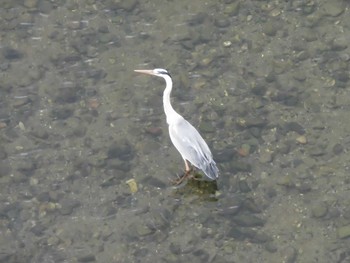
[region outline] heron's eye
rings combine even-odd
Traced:
[[[170,73],[168,71],[164,70],[160,71],[159,70],[159,74],[167,75],[170,76]]]

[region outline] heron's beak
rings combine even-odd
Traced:
[[[133,70],[136,72],[145,74],[154,75],[153,70]]]

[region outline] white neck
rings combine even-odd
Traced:
[[[167,118],[167,122],[169,125],[173,123],[180,118],[182,118],[173,108],[171,104],[170,97],[170,96],[172,89],[173,83],[171,77],[167,75],[163,76],[161,76],[165,79],[166,83],[166,87],[163,93],[163,103],[164,111],[165,113]]]

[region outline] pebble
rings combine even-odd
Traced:
[[[36,125],[31,132],[31,133],[33,136],[38,138],[41,139],[45,140],[46,139],[50,136],[49,135],[46,129],[40,126]]]
[[[240,6],[240,1],[235,1],[231,3],[227,5],[226,5],[223,11],[226,14],[230,16],[234,16],[238,15]]]
[[[324,2],[322,8],[321,6],[321,11],[322,9],[325,15],[336,17],[343,13],[345,9],[344,6],[344,1],[338,0],[334,0],[336,1],[326,1]]]
[[[238,154],[243,157],[245,157],[249,155],[251,147],[249,144],[242,144],[242,145],[238,150]]]
[[[154,230],[152,229],[147,225],[143,223],[136,223],[132,225],[132,228],[134,228],[136,232],[137,235],[140,236],[146,236],[151,234],[154,233]]]
[[[41,13],[47,14],[51,12],[52,9],[54,9],[54,4],[49,1],[39,1],[38,5],[38,9],[40,12]]]
[[[348,225],[344,226],[338,227],[337,232],[337,236],[342,239],[350,237],[350,225]]]
[[[240,172],[238,171],[245,172],[249,172],[253,169],[252,168],[251,164],[235,160],[235,161],[230,162],[230,168],[232,172]]]
[[[267,125],[267,121],[265,119],[257,118],[251,117],[253,118],[239,119],[237,122],[238,125],[244,128],[259,127],[263,127]]]
[[[347,48],[348,46],[348,41],[346,37],[345,36],[342,36],[334,38],[332,42],[331,43],[331,48],[335,51],[341,51]]]
[[[280,9],[276,8],[275,8],[269,12],[269,15],[273,17],[276,17],[280,15],[282,11]]]
[[[80,201],[73,199],[69,199],[67,198],[60,201],[60,203],[61,207],[60,212],[62,215],[68,215],[72,214],[73,210],[81,205]]]
[[[20,59],[23,57],[22,51],[21,53],[20,51],[10,47],[4,47],[2,52],[5,59],[11,60],[15,60]]]
[[[34,162],[29,159],[24,159],[26,160],[21,160],[17,162],[17,170],[22,172],[24,173],[28,173],[32,171],[36,168]]]
[[[37,224],[29,230],[37,236],[42,236],[47,228],[43,225],[39,223],[37,223]]]
[[[64,120],[67,119],[73,115],[74,111],[73,109],[65,107],[57,107],[52,109],[51,114],[54,119]]]
[[[226,216],[233,216],[237,214],[240,210],[242,206],[243,202],[242,198],[237,197],[229,196],[224,198],[219,199],[220,201],[220,207],[222,207],[222,208],[218,210],[219,214]]]
[[[295,185],[294,179],[292,175],[286,175],[281,177],[277,180],[277,184],[280,185],[287,187],[294,187]]]
[[[325,202],[321,202],[313,206],[312,211],[311,210],[313,217],[320,218],[324,217],[327,213],[328,211],[328,207],[326,203]]]
[[[0,160],[5,160],[3,159],[7,158],[7,153],[5,149],[6,148],[4,148],[0,146]],[[0,174],[1,176],[1,171]]]
[[[126,185],[127,183],[130,189],[131,194],[132,193],[136,193],[138,191],[138,187],[136,182],[135,179],[130,179],[126,181]]]
[[[119,1],[118,1],[119,0],[115,1],[107,1],[108,8],[115,9],[121,9],[126,11],[129,12],[133,11],[135,9],[139,2],[138,0]]]
[[[8,175],[11,173],[11,167],[8,162],[2,161],[0,161],[0,178]]]
[[[142,181],[143,184],[153,186],[160,189],[163,189],[168,187],[168,184],[162,181],[156,177],[152,176],[148,176],[143,180]]]
[[[262,151],[260,154],[259,161],[262,163],[270,163],[273,159],[273,152],[269,151],[265,150],[267,151]]]
[[[116,169],[124,172],[123,175],[126,176],[125,172],[126,172],[130,171],[131,167],[131,166],[130,162],[123,161],[119,159],[109,159],[108,161],[107,159],[107,164],[106,164],[109,169]],[[117,175],[114,176],[118,176],[119,179],[124,178]],[[103,165],[104,165],[104,163],[100,163]]]
[[[210,121],[202,121],[199,126],[199,130],[205,133],[211,133],[215,132],[215,128],[214,127]]]
[[[281,262],[288,263],[292,263],[296,262],[298,254],[296,249],[293,247],[289,246],[289,247],[284,248],[281,252],[282,259]]]
[[[37,6],[38,2],[38,0],[25,0],[23,4],[25,7],[30,8],[35,8]]]
[[[66,82],[63,87],[56,88],[54,91],[53,98],[54,96],[54,101],[62,104],[67,103],[72,103],[76,102],[79,98],[78,94],[81,90],[81,88],[73,83],[69,82]]]
[[[153,210],[150,212],[150,216],[152,219],[152,225],[158,230],[164,231],[164,230],[170,226],[170,222],[172,219],[172,212],[169,210],[165,208],[158,208],[160,209]]]
[[[273,253],[277,252],[277,248],[276,244],[275,244],[272,242],[268,242],[265,244],[265,248],[268,252]]]
[[[340,144],[336,144],[332,147],[334,148],[332,149],[334,154],[338,155],[342,153],[343,153],[344,149],[344,147]]]
[[[251,191],[251,189],[248,184],[246,180],[240,180],[238,184],[239,184],[239,188],[242,193],[246,193]]]
[[[223,17],[219,17],[221,18],[216,19],[214,23],[216,27],[217,26],[219,28],[225,28],[230,26],[230,22],[229,19]]]
[[[252,214],[240,214],[238,215],[233,217],[232,220],[238,225],[244,227],[253,227],[262,226],[265,224],[265,220],[262,219]]]
[[[142,141],[139,146],[140,151],[138,152],[142,152],[144,154],[150,154],[152,152],[159,150],[159,149],[161,146],[158,142],[153,139],[149,138],[147,138]]]
[[[299,133],[301,135],[305,133],[305,131],[304,127],[299,124],[299,123],[293,121],[291,122],[287,122],[284,126],[284,128],[288,131],[293,131]]]
[[[323,146],[319,145],[318,146],[314,146],[309,149],[309,154],[312,156],[321,156],[326,154],[326,152]]]
[[[278,31],[280,26],[278,25],[276,21],[268,21],[270,22],[266,22],[263,26],[263,31],[266,35],[271,36],[271,37],[276,35],[277,31]]]
[[[162,129],[159,127],[152,126],[145,128],[146,133],[153,135],[153,136],[157,137],[161,135],[162,135]]]
[[[108,158],[113,159],[113,158],[117,158],[124,161],[130,160],[134,158],[134,155],[133,148],[127,139],[120,139],[111,145],[108,150],[107,153]]]
[[[19,108],[29,103],[30,101],[28,97],[20,97],[22,98],[18,98],[14,99],[11,103],[11,106],[15,108]],[[26,86],[25,84],[24,86]]]
[[[245,201],[244,199],[243,205],[243,209],[252,213],[260,213],[261,211],[261,210],[258,206],[254,201],[253,199],[246,199]]]
[[[307,143],[307,139],[306,136],[302,135],[303,136],[298,136],[296,139],[296,141],[300,144],[306,144]]]
[[[96,259],[95,255],[91,254],[88,254],[80,256],[77,258],[78,262],[92,262],[96,261]]]

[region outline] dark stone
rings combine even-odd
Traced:
[[[46,226],[45,228],[44,226],[40,224],[36,224],[35,226],[31,228],[31,232],[35,234],[37,236],[41,236],[43,235],[45,230],[46,230]]]
[[[280,147],[277,148],[278,153],[283,154],[288,154],[290,152],[291,148],[291,144],[295,143],[291,141],[286,141],[282,144],[278,146]]]
[[[251,239],[255,237],[257,233],[255,230],[250,229],[246,229],[240,228],[236,226],[234,227],[232,227],[228,233],[228,236],[232,236],[234,238],[238,240]]]
[[[139,248],[141,249],[136,249],[136,251],[134,253],[135,258],[142,258],[148,255],[149,254],[149,250],[145,248]]]
[[[11,172],[11,167],[8,162],[2,161],[0,161],[0,178],[4,176],[6,176],[10,174]]]
[[[250,128],[254,127],[261,128],[266,126],[267,124],[267,120],[259,118],[252,117],[250,118],[246,118],[242,121],[240,121],[239,120],[238,125],[244,128]]]
[[[239,183],[239,188],[241,192],[246,193],[251,191],[251,190],[246,180],[240,180]]]
[[[73,103],[77,101],[80,98],[79,93],[81,92],[82,88],[74,84],[70,85],[67,84],[66,86],[57,88],[54,92],[55,92],[54,97],[55,102],[63,104],[66,103]]]
[[[252,93],[258,96],[263,96],[266,92],[268,85],[267,85],[264,83],[258,82],[260,83],[258,83],[252,88],[251,89]],[[274,80],[270,81],[271,82]]]
[[[137,6],[139,2],[136,0],[131,0],[129,1],[107,1],[106,4],[109,9],[116,10],[120,9],[129,12],[133,11]]]
[[[26,97],[22,97],[24,98],[18,98],[11,102],[11,106],[15,108],[19,108],[30,103],[31,102],[30,98]],[[29,86],[30,85],[29,78],[26,78],[26,80],[22,79],[23,82],[24,80],[24,83],[27,79],[29,81],[23,85],[25,86]]]
[[[333,153],[337,155],[341,154],[342,152],[343,154],[344,148],[341,144],[337,144],[333,146]]]
[[[265,233],[261,233],[257,232],[254,236],[250,238],[250,242],[255,243],[264,243],[270,241],[272,241],[272,238]]]
[[[265,248],[268,252],[273,253],[277,252],[277,248],[276,244],[275,244],[272,242],[268,242],[265,244]]]
[[[39,1],[38,6],[38,12],[46,14],[50,13],[51,11],[54,7],[54,3],[50,1]]]
[[[246,163],[239,161],[232,161],[230,164],[230,168],[232,173],[237,172],[250,172],[252,170],[252,166],[248,163]]]
[[[229,26],[230,26],[230,20],[227,18],[221,17],[218,19],[216,19],[214,23],[215,25],[216,26],[220,28],[225,28]]]
[[[233,158],[236,152],[235,151],[231,146],[230,148],[226,148],[222,150],[215,153],[215,158],[216,162],[220,163],[227,162],[231,161]]]
[[[40,193],[37,195],[37,197],[38,201],[43,202],[49,202],[50,200],[50,196],[49,192],[45,191]]]
[[[266,22],[263,26],[263,31],[266,35],[271,36],[275,36],[280,27],[281,24],[279,22],[275,21],[270,21]]]
[[[131,167],[131,164],[129,162],[118,160],[120,159],[111,159],[107,160],[107,168],[111,169],[115,169],[120,170],[124,172],[126,172],[130,171]]]
[[[262,129],[257,127],[253,127],[249,128],[249,132],[252,133],[250,134],[256,138],[260,138],[261,136]]]
[[[296,262],[298,254],[297,250],[293,247],[289,246],[291,247],[287,247],[280,252],[282,257],[281,259],[283,261],[281,262],[292,263]]]
[[[160,208],[150,212],[150,215],[152,219],[151,221],[152,227],[153,228],[156,230],[161,230],[161,231],[169,227],[170,226],[170,222],[172,219],[172,214],[168,209],[164,208]]]
[[[253,213],[260,213],[261,211],[261,210],[254,201],[255,200],[249,199],[245,199],[243,203],[243,207],[244,209]]]
[[[197,250],[192,253],[195,257],[199,258],[200,262],[209,262],[209,259],[210,255],[206,251],[202,249],[199,249]]]
[[[0,146],[0,160],[2,160],[6,159],[7,155],[5,148]]]
[[[301,135],[305,134],[305,130],[304,127],[302,127],[299,123],[295,122],[289,122],[285,124],[285,129],[288,131],[292,131],[296,132]]]
[[[77,262],[92,262],[96,261],[96,259],[95,255],[91,254],[89,254],[85,255],[79,256],[77,260],[79,261]]]
[[[19,218],[19,215],[22,209],[22,208],[19,203],[15,202],[16,203],[6,204],[0,205],[0,217],[15,218]]]
[[[133,148],[130,144],[126,139],[122,139],[112,144],[109,148],[107,154],[108,158],[113,159],[113,158],[117,158],[124,161],[130,160],[134,158]]]
[[[262,226],[265,224],[265,220],[262,219],[254,215],[250,214],[240,214],[238,215],[233,217],[233,221],[238,225],[244,227],[253,227]]]
[[[339,71],[335,73],[334,76],[336,80],[343,82],[347,82],[349,79],[349,73],[346,71]]]
[[[37,127],[34,127],[32,131],[31,132],[31,133],[33,136],[43,140],[47,139],[49,136],[49,135],[45,128],[39,126],[35,126]]]
[[[25,173],[27,174],[31,172],[36,169],[36,166],[34,162],[28,159],[24,160],[22,160],[18,162],[17,163],[17,170],[23,173]]]
[[[177,244],[171,243],[169,247],[169,249],[174,255],[178,255],[181,254],[181,248],[179,244]]]
[[[14,60],[21,59],[23,56],[22,52],[19,51],[15,49],[8,47],[4,47],[3,50],[3,54],[4,58],[10,60]]]
[[[80,201],[72,199],[68,199],[68,198],[60,201],[61,209],[60,208],[60,213],[63,215],[70,215],[73,211],[73,210],[81,205]]]
[[[59,108],[54,108],[51,113],[52,117],[56,119],[64,120],[72,116],[74,112],[74,110],[66,107],[57,107]]]
[[[304,181],[306,182],[302,182],[299,186],[298,184],[297,188],[300,193],[306,193],[312,190],[312,184],[313,186],[312,182],[308,181]]]
[[[297,95],[295,95],[297,91],[292,89],[288,91],[281,91],[276,94],[270,98],[274,101],[276,101],[284,105],[289,106],[296,106],[300,100],[299,99]]]
[[[164,182],[153,176],[148,176],[143,180],[143,184],[146,185],[151,185],[155,187],[163,189],[167,187],[167,183],[166,185]]]
[[[203,12],[199,12],[201,13],[198,13],[190,17],[189,21],[188,19],[188,24],[191,26],[202,25],[208,18],[209,17],[207,13]]]

